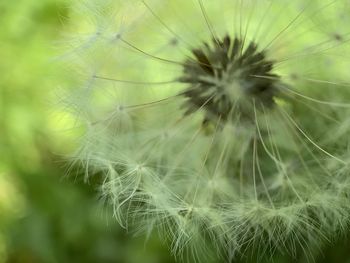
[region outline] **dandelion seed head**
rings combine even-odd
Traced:
[[[78,87],[68,94],[65,106],[85,131],[71,162],[81,167],[86,180],[94,176],[100,176],[103,199],[112,206],[114,218],[125,228],[148,236],[157,231],[169,243],[173,254],[180,260],[206,260],[224,257],[230,260],[252,254],[273,256],[275,252],[296,257],[301,253],[308,254],[310,258],[326,243],[348,228],[350,217],[349,149],[349,101],[350,95],[349,64],[349,29],[343,26],[347,18],[344,14],[350,7],[340,1],[265,1],[255,0],[241,1],[171,0],[166,3],[158,0],[118,2],[85,0],[92,28],[85,28],[88,36],[75,38],[72,42],[71,60],[79,73]]]

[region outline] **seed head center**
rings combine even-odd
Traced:
[[[185,115],[192,113],[200,109],[205,110],[205,121],[212,121],[219,117],[226,121],[233,118],[238,114],[245,119],[251,119],[254,105],[270,107],[274,106],[274,97],[278,95],[279,87],[281,83],[279,76],[273,73],[273,61],[267,59],[264,51],[259,51],[256,43],[250,42],[245,47],[245,41],[238,38],[231,39],[229,36],[225,36],[222,40],[214,39],[211,46],[207,42],[200,48],[191,50],[195,59],[187,59],[184,64],[183,69],[183,73],[180,80],[189,85],[183,94],[186,99],[185,106],[186,110]]]

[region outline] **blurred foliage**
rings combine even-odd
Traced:
[[[127,239],[125,231],[118,227],[108,208],[103,206],[102,202],[96,198],[97,194],[96,188],[91,185],[85,185],[71,178],[64,178],[65,164],[56,153],[70,148],[68,143],[53,119],[53,111],[48,108],[52,103],[50,99],[52,92],[65,82],[63,71],[53,59],[57,54],[54,49],[55,43],[59,39],[65,19],[69,15],[66,0],[16,0],[16,1],[0,1],[0,22],[2,26],[0,32],[0,68],[2,73],[0,79],[0,230],[0,262],[45,262],[171,262],[166,248],[156,241],[149,241],[145,247],[143,238]]]
[[[64,178],[65,165],[59,156],[53,153],[70,148],[68,141],[55,129],[52,112],[47,108],[50,104],[49,98],[53,90],[66,81],[63,72],[51,59],[57,55],[54,49],[54,42],[58,40],[65,18],[69,16],[66,0],[16,0],[16,1],[0,1],[0,21],[1,25],[0,36],[0,68],[1,72],[0,83],[0,262],[40,263],[61,262],[146,262],[153,263],[174,261],[166,247],[155,237],[144,245],[144,237],[128,239],[128,234],[116,224],[111,215],[111,211],[96,198],[97,192],[93,184],[84,184],[71,178]],[[325,250],[323,262],[350,262],[349,245],[342,242],[337,246]]]

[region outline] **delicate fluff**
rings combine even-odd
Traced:
[[[101,176],[102,195],[112,204],[115,217],[122,226],[148,234],[157,231],[166,237],[174,254],[200,260],[203,253],[230,259],[246,254],[271,255],[277,250],[296,257],[300,250],[310,255],[326,241],[347,230],[350,212],[349,145],[350,69],[348,20],[349,4],[344,1],[192,0],[128,1],[82,1],[74,10],[84,10],[71,18],[78,23],[71,31],[70,50],[65,57],[73,68],[73,76],[79,76],[80,83],[68,93],[65,104],[85,130],[79,141],[79,148],[72,157],[73,164],[81,164],[86,177]]]

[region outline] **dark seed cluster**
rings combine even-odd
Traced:
[[[233,118],[237,117],[237,113],[241,119],[251,119],[254,111],[254,106],[258,107],[265,106],[271,108],[274,104],[274,98],[278,95],[281,82],[279,76],[273,73],[273,61],[267,59],[264,51],[258,51],[258,47],[254,42],[250,42],[245,49],[244,40],[237,38],[232,39],[227,35],[221,40],[213,39],[211,47],[207,42],[201,48],[192,50],[195,59],[189,59],[185,61],[182,75],[180,81],[189,85],[183,94],[187,99],[184,105],[185,109],[185,115],[190,114],[200,109],[205,110],[205,117],[204,122],[209,122],[219,118],[226,121]]]

